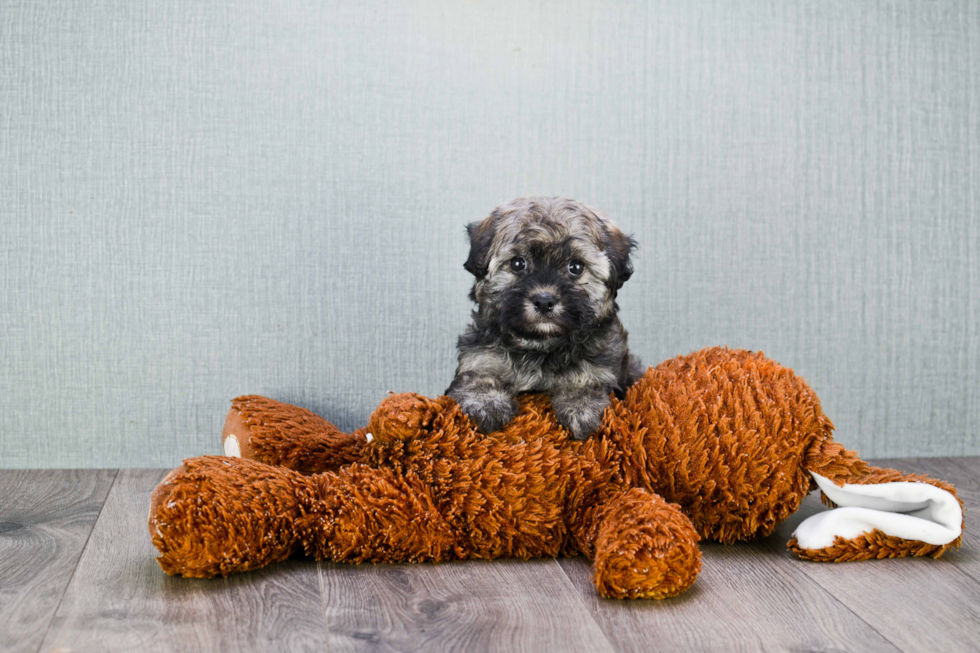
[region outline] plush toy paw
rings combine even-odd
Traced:
[[[847,561],[906,556],[941,556],[948,548],[957,546],[961,537],[963,516],[961,503],[953,493],[932,483],[914,480],[877,483],[847,483],[839,486],[829,479],[811,472],[827,500],[838,507],[815,515],[800,523],[788,545],[799,558],[820,561]]]
[[[382,442],[394,440],[408,440],[422,435],[429,430],[435,418],[444,408],[443,403],[415,393],[390,394],[381,403],[370,417],[368,428],[370,439]]]
[[[690,521],[675,504],[668,503],[658,496],[640,489],[633,489],[613,501],[603,517],[596,542],[595,555],[595,583],[600,594],[608,598],[665,598],[679,594],[693,584],[701,568],[701,558],[697,544],[699,537]]]

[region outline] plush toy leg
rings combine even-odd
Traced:
[[[695,580],[701,568],[700,552],[697,546],[699,538],[691,522],[679,509],[677,505],[668,503],[657,495],[639,487],[615,494],[602,505],[593,510],[581,527],[581,534],[585,540],[579,547],[594,560],[596,588],[606,598],[664,598],[676,595],[688,588]],[[589,547],[588,540],[594,541],[594,546]]]
[[[363,432],[343,433],[332,424],[308,410],[255,395],[234,398],[223,431],[223,449],[226,456],[246,458],[295,470],[305,474],[312,474],[332,470],[359,460],[361,448],[366,442]]]
[[[811,469],[812,476],[823,493],[823,501],[835,508],[810,517],[799,525],[788,545],[801,558],[818,561],[846,561],[909,556],[930,556],[938,559],[947,549],[959,547],[961,539],[963,516],[962,504],[952,485],[926,476],[902,473],[895,470],[875,468],[860,461],[853,452],[843,450],[836,464]]]
[[[304,513],[295,484],[305,478],[295,472],[247,460],[208,456],[189,460],[166,476],[152,493],[148,526],[153,543],[162,555],[156,560],[167,574],[191,577],[210,577],[257,568],[288,557],[298,546],[295,524]]]
[[[388,469],[372,469],[355,464],[334,473],[305,476],[297,472],[248,460],[223,457],[203,457],[189,460],[166,477],[153,493],[149,519],[150,536],[161,554],[157,562],[169,574],[196,577],[223,575],[260,567],[302,551],[317,558],[346,562],[389,562],[439,560],[452,556],[456,536],[436,509],[428,492],[416,479],[403,477]]]

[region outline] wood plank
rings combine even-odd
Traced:
[[[0,651],[37,651],[66,589],[115,477],[117,470],[0,470]]]
[[[326,650],[317,566],[310,560],[293,560],[257,571],[222,579],[199,580],[169,577],[158,567],[146,525],[150,494],[165,472],[161,470],[123,470],[115,482],[43,644],[43,650],[68,649],[75,651],[225,651]]]
[[[475,561],[411,565],[358,565],[322,564],[324,607],[331,651],[527,651],[613,651],[612,646],[586,610],[554,559],[526,561],[518,560]]]
[[[584,558],[562,559],[561,565],[607,636],[620,651],[711,651],[824,650],[897,651],[895,647],[827,593],[809,581],[793,563],[781,555],[782,541],[770,537],[757,542],[728,546],[712,542],[702,543],[703,569],[694,585],[680,596],[659,601],[617,601],[600,598],[592,584],[592,565]]]
[[[941,559],[909,558],[836,564],[796,561],[797,568],[814,583],[810,587],[826,590],[872,627],[904,651],[975,651],[980,637],[980,586],[974,578],[978,564],[974,542],[968,540],[959,551],[948,553]],[[922,471],[954,482],[958,481],[951,461],[934,460],[928,469],[913,459],[902,460],[874,461],[874,464],[913,472]],[[784,541],[789,539],[798,522],[824,509],[815,493],[808,497],[799,511],[777,529],[775,536]],[[967,517],[977,512],[976,498],[965,494]],[[783,554],[790,560],[791,554],[787,551]]]

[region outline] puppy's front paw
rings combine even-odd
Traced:
[[[583,440],[589,437],[598,427],[601,421],[602,414],[602,410],[596,411],[591,411],[587,409],[577,410],[573,409],[564,412],[560,412],[556,414],[559,424],[563,426],[569,433],[572,440]]]
[[[487,434],[501,429],[515,417],[519,409],[519,404],[514,398],[503,394],[495,394],[490,396],[472,397],[466,397],[461,401],[457,399],[461,409],[474,421],[478,429],[483,433]]]
[[[455,400],[465,414],[471,418],[482,433],[489,433],[499,430],[516,416],[519,409],[519,405],[509,388],[494,376],[470,372],[458,373],[445,394]]]
[[[604,393],[568,393],[570,394],[552,396],[552,404],[559,424],[565,428],[573,440],[584,440],[594,433],[600,424],[604,410],[609,403],[608,395]]]

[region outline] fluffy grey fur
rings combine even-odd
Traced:
[[[497,207],[489,217],[466,227],[472,248],[464,267],[477,278],[469,296],[477,304],[472,323],[458,340],[459,363],[454,380],[446,391],[485,433],[506,425],[517,413],[516,394],[539,391],[548,394],[559,421],[574,439],[585,439],[597,428],[612,391],[620,395],[642,374],[641,362],[627,351],[627,333],[617,317],[616,293],[632,272],[630,255],[636,244],[600,212],[577,201],[559,198],[521,198]]]

